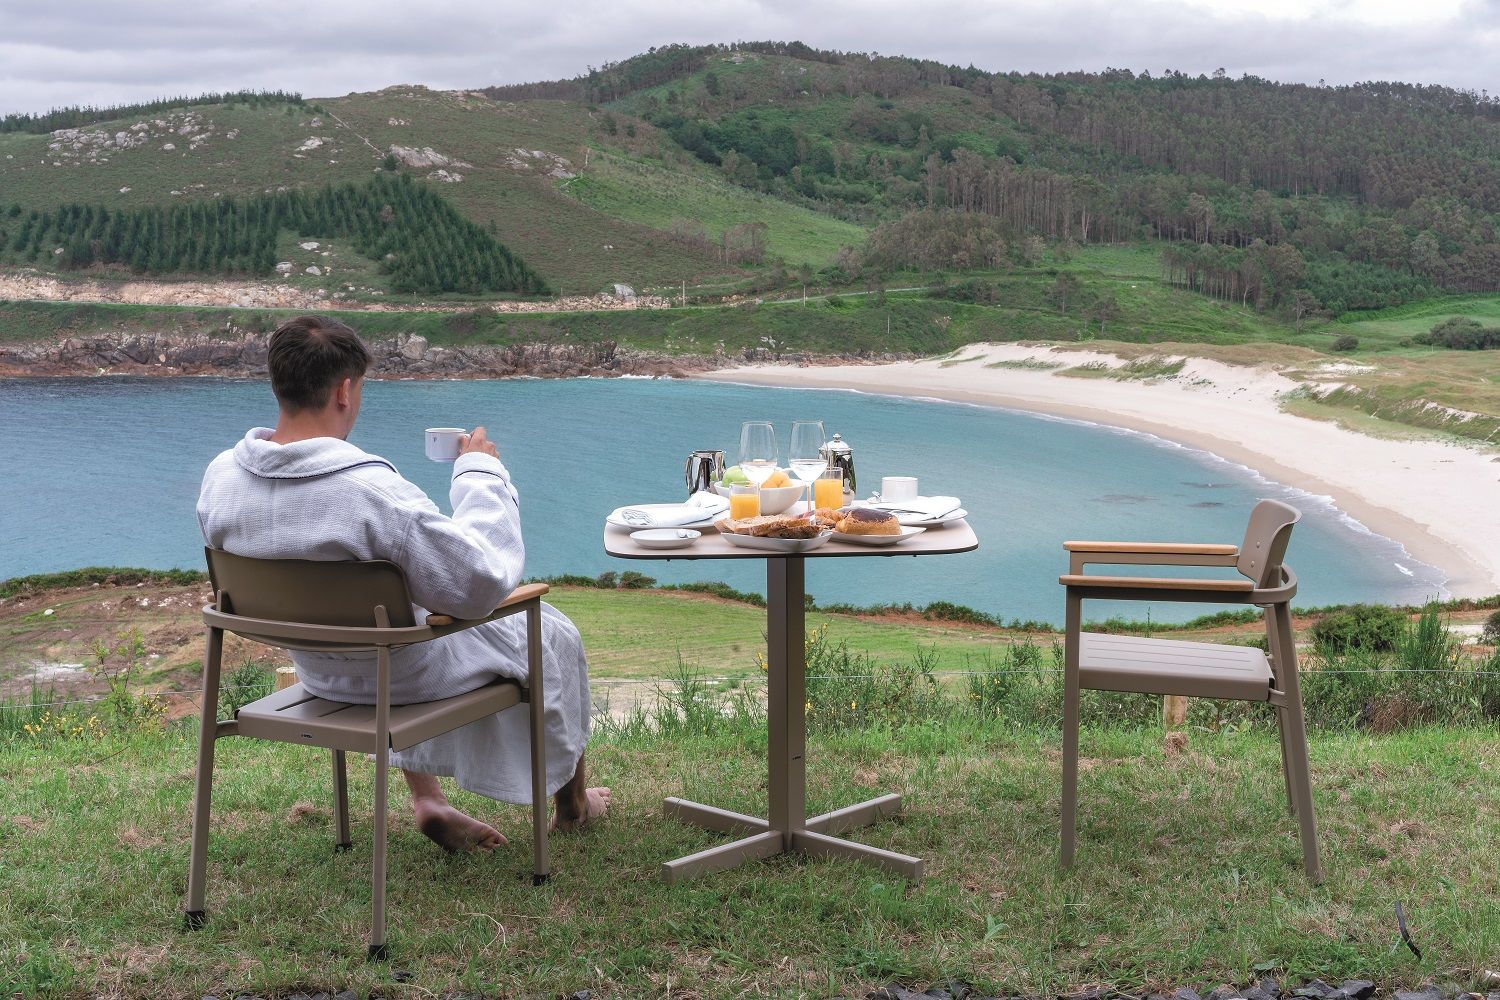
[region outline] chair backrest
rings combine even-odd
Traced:
[[[1293,527],[1300,519],[1302,513],[1289,505],[1272,499],[1261,499],[1253,509],[1236,564],[1237,571],[1254,581],[1257,588],[1267,588],[1281,585],[1280,570]]]
[[[412,627],[415,623],[407,585],[400,567],[388,561],[329,561],[250,558],[211,548],[204,549],[214,591],[229,596],[224,612],[251,618],[291,623],[365,628],[378,627],[372,610],[378,605],[385,607],[391,627]]]

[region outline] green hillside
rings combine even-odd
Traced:
[[[761,222],[767,226],[766,253],[793,266],[824,267],[833,261],[842,247],[860,245],[867,234],[861,227],[767,194],[747,190],[692,162],[669,165],[658,159],[623,155],[611,151],[598,153],[585,173],[561,186],[569,196],[610,215],[669,231],[692,235],[720,247],[727,229]]]
[[[73,204],[134,208],[266,194],[369,179],[392,146],[436,153],[461,165],[400,168],[433,188],[461,212],[521,255],[555,291],[594,293],[617,281],[638,284],[692,280],[729,271],[701,249],[685,245],[665,232],[593,209],[559,191],[551,170],[582,164],[590,127],[587,109],[548,102],[507,103],[414,87],[401,87],[302,105],[211,105],[157,112],[153,116],[80,127],[81,140],[25,133],[0,133],[0,208],[12,203],[27,211]],[[430,177],[440,168],[463,178],[455,182]],[[516,149],[546,156],[516,156]],[[17,224],[0,219],[0,229]]]

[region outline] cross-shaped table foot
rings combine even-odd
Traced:
[[[856,859],[881,867],[916,883],[923,877],[924,863],[921,859],[840,839],[832,834],[871,825],[900,812],[901,796],[889,794],[805,820],[798,829],[774,830],[766,820],[677,798],[665,798],[663,812],[680,820],[715,831],[749,833],[744,838],[662,864],[663,878],[670,884],[701,875],[727,870],[753,860],[761,860],[783,853],[799,853],[815,857]]]

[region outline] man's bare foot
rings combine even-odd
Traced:
[[[488,852],[508,842],[492,827],[463,813],[444,802],[414,800],[414,813],[418,827],[423,834],[450,853],[471,851]]]
[[[592,821],[603,817],[608,811],[611,801],[611,790],[607,787],[602,786],[585,789],[585,806],[582,816],[573,816],[566,819],[560,816],[554,818],[551,829],[561,832],[572,832]]]

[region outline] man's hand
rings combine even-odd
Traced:
[[[498,453],[494,444],[488,439],[486,429],[482,426],[477,426],[471,434],[459,435],[460,455],[471,453],[482,453],[498,458]]]

